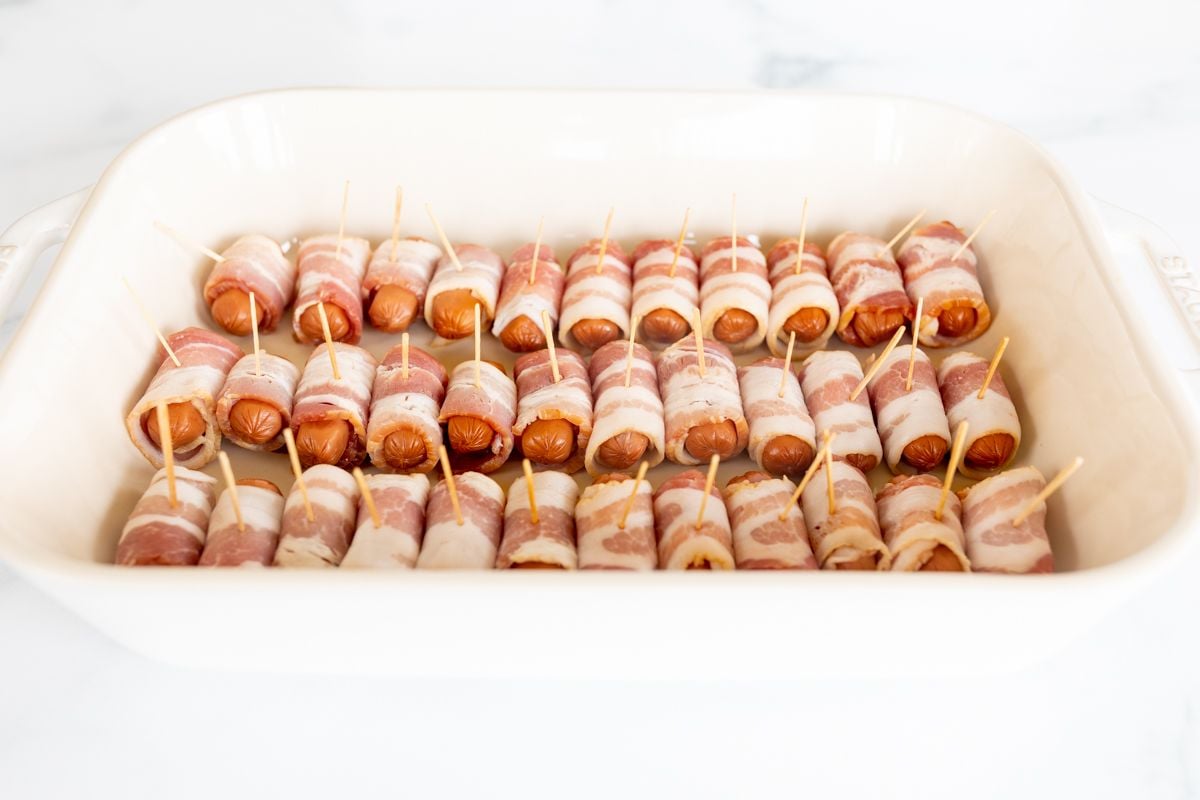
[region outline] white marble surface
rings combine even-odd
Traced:
[[[1193,554],[1051,660],[1009,677],[924,681],[704,684],[462,682],[212,674],[168,668],[122,651],[0,564],[0,793],[13,798],[65,796],[183,797],[280,791],[302,796],[523,794],[745,796],[847,793],[855,796],[1175,798],[1200,795],[1200,588],[1200,555]],[[778,0],[658,4],[620,0],[539,4],[343,2],[334,7],[311,2],[71,3],[60,0],[0,0],[0,226],[32,207],[91,182],[127,141],[170,114],[231,93],[291,85],[797,87],[921,95],[962,105],[1008,122],[1039,139],[1095,194],[1155,219],[1175,235],[1187,255],[1200,254],[1200,54],[1200,5],[1193,1],[961,3],[789,3]],[[2,347],[32,292],[27,290],[0,330]],[[21,454],[4,454],[11,470]]]

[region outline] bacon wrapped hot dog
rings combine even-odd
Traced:
[[[237,490],[244,529],[240,529],[230,490],[222,491],[209,523],[207,540],[199,562],[199,566],[268,566],[272,563],[278,544],[284,506],[284,500],[278,488],[271,482],[258,479],[246,479],[238,482]]]
[[[204,546],[208,524],[214,501],[216,480],[206,474],[183,467],[175,467],[176,505],[171,507],[166,470],[159,469],[130,515],[121,533],[114,561],[117,565],[134,566],[183,566],[197,564]]]
[[[585,453],[592,430],[592,396],[585,363],[579,355],[568,350],[558,349],[556,355],[561,380],[555,383],[548,349],[519,356],[514,367],[518,394],[517,414],[512,433],[518,438],[523,455],[534,463],[553,466],[567,473],[577,472],[583,465]]]
[[[526,476],[516,479],[509,489],[504,518],[504,535],[495,564],[498,569],[523,568],[553,568],[572,570],[577,568],[574,511],[579,492],[577,482],[568,475],[557,472],[543,472],[532,475],[537,511],[537,521],[533,519]]]
[[[891,556],[881,536],[873,493],[863,474],[845,461],[833,461],[832,465],[835,505],[834,513],[830,514],[828,496],[828,470],[824,467],[819,468],[802,493],[801,502],[811,542],[818,562],[823,569],[862,570],[886,570],[890,568]]]
[[[275,329],[292,299],[296,280],[296,268],[284,254],[276,241],[263,235],[251,234],[239,238],[222,253],[223,260],[215,264],[204,286],[204,296],[215,322],[230,333],[239,336],[250,335],[256,322],[260,331],[269,332]],[[251,318],[249,296],[252,292],[255,296],[256,319]]]
[[[779,516],[789,503],[796,486],[786,478],[773,478],[763,472],[753,471],[731,479],[724,490],[725,503],[732,523],[732,540],[737,569],[816,569],[817,562],[810,545],[802,511],[797,506],[782,521]]]
[[[660,393],[664,401],[667,458],[679,464],[694,465],[705,462],[715,453],[725,460],[745,450],[749,437],[749,427],[744,414],[732,355],[725,346],[715,341],[705,340],[705,372],[701,376],[697,348],[693,337],[679,341],[660,354],[657,366]]]
[[[969,245],[957,259],[952,258],[966,240],[966,235],[949,221],[944,221],[919,228],[912,233],[900,248],[897,259],[902,269],[907,293],[914,304],[923,297],[923,314],[925,318],[920,335],[920,343],[930,347],[952,347],[968,342],[982,335],[990,325],[991,314],[977,277],[977,257]]]
[[[639,338],[653,348],[662,348],[688,335],[699,306],[699,272],[693,252],[686,245],[680,248],[679,257],[675,259],[676,242],[669,240],[647,240],[638,245],[631,257],[634,263],[631,318],[639,321]],[[672,274],[672,262],[676,265]]]
[[[367,435],[367,450],[374,465],[386,471],[405,472],[427,472],[435,468],[442,439],[438,416],[445,395],[448,379],[447,373],[438,360],[419,348],[409,347],[408,378],[404,373],[402,344],[390,349],[379,366],[374,379]]]
[[[516,384],[496,365],[487,361],[478,363],[480,386],[475,386],[476,362],[466,360],[453,369],[438,421],[445,429],[445,437],[454,472],[476,471],[487,473],[500,469],[511,454],[514,444],[513,426],[516,416]]]
[[[713,486],[702,517],[700,512],[706,478],[704,474],[696,470],[688,470],[672,477],[662,483],[653,495],[653,504],[660,568],[677,570],[700,569],[716,569],[731,570],[736,567],[732,551],[732,536],[728,516],[718,488]]]
[[[884,241],[862,234],[844,232],[830,243],[827,253],[830,277],[839,303],[841,315],[837,327],[837,334],[850,345],[870,347],[886,340],[913,315],[913,307],[905,293],[902,276],[898,264]]]
[[[957,352],[943,359],[937,370],[937,378],[950,427],[955,430],[964,419],[968,424],[961,470],[970,477],[982,477],[1001,469],[1013,461],[1020,443],[1021,428],[1015,407],[1000,372],[995,372],[981,400],[978,394],[990,365],[987,360],[968,352]]]
[[[902,345],[894,349],[872,379],[867,388],[873,408],[888,467],[895,473],[904,469],[922,472],[931,470],[941,463],[950,446],[951,437],[933,366],[926,354],[918,348],[914,357],[911,389],[905,390],[912,345]]]
[[[929,475],[895,476],[877,494],[876,501],[882,533],[892,557],[891,571],[970,571],[970,565],[964,551],[965,543],[961,520],[961,504],[953,493],[949,494],[940,520],[935,516],[941,493],[941,480]]]
[[[765,358],[737,370],[743,408],[749,425],[749,454],[761,469],[771,474],[796,476],[803,473],[811,462],[815,449],[815,428],[806,406],[797,377],[781,358]]]
[[[840,313],[837,297],[829,280],[826,263],[821,247],[811,242],[806,242],[799,269],[796,268],[798,239],[784,239],[775,245],[767,256],[772,291],[766,341],[773,355],[784,356],[791,332],[796,334],[796,348],[802,353],[823,349],[837,327]]]
[[[736,243],[728,236],[709,241],[703,250],[700,267],[700,306],[704,336],[722,342],[734,352],[746,352],[762,343],[767,334],[771,288],[767,274],[766,260],[761,251],[748,239],[740,236]]]
[[[335,235],[323,235],[304,240],[298,252],[298,273],[297,294],[293,315],[293,334],[298,342],[313,344],[325,341],[317,304],[323,304],[332,340],[355,345],[360,339],[363,327],[361,291],[371,244],[365,239],[354,237],[339,238]]]
[[[1017,526],[1012,522],[1045,486],[1045,479],[1036,467],[1024,467],[1006,471],[975,484],[961,493],[967,555],[974,571],[1017,574],[1054,572],[1054,560],[1045,526],[1046,507],[1044,501]]]
[[[837,433],[832,448],[834,458],[844,460],[865,473],[873,469],[883,456],[882,446],[874,422],[866,391],[860,392],[853,402],[849,398],[864,375],[860,364],[852,354],[842,351],[820,351],[809,356],[803,364],[800,377],[802,391],[807,407],[813,418],[818,439],[823,439],[826,433]]]
[[[593,239],[577,249],[568,260],[565,290],[562,296],[559,337],[564,347],[595,351],[611,341],[627,338],[630,324],[631,286],[631,269],[627,257],[617,242],[609,239],[605,252],[603,266],[598,269],[602,240]]]
[[[274,559],[274,565],[285,567],[336,567],[340,565],[350,545],[355,530],[356,514],[360,496],[358,486],[349,472],[327,464],[318,464],[305,470],[302,476],[315,519],[309,521],[299,482],[295,484],[289,493],[284,507],[280,540]]]
[[[402,332],[422,314],[426,294],[435,266],[442,255],[441,248],[417,236],[397,240],[394,245],[390,240],[384,242],[376,249],[367,269],[362,286],[362,298],[373,326],[387,332]]]
[[[230,371],[217,400],[216,412],[219,426],[224,436],[245,449],[273,452],[283,447],[283,431],[290,426],[294,397],[300,374],[299,369],[287,359],[260,351],[257,360],[253,354],[242,357]]]
[[[430,492],[429,478],[423,474],[407,475],[392,475],[376,474],[366,476],[365,480],[380,519],[380,525],[376,526],[364,499],[359,504],[358,521],[353,540],[341,564],[342,568],[411,568],[416,565],[425,529],[426,507]]]
[[[306,467],[315,464],[332,464],[347,469],[362,463],[366,454],[367,426],[371,394],[377,363],[370,353],[357,346],[335,342],[333,346],[337,356],[340,378],[334,376],[327,345],[323,344],[314,349],[304,368],[296,395],[292,419],[292,427],[300,460]]]
[[[441,480],[431,491],[427,508],[425,534],[417,564],[418,569],[490,569],[494,567],[503,527],[504,492],[494,480],[478,472],[465,472],[456,476],[455,483],[463,520],[459,523],[453,507],[447,482]]]
[[[642,480],[634,494],[631,477],[618,473],[610,473],[599,477],[581,493],[575,509],[575,519],[579,569],[654,570],[657,564],[657,558],[651,490],[648,482]],[[630,511],[622,521],[627,505]]]
[[[443,340],[455,340],[474,335],[474,305],[481,305],[481,324],[487,327],[495,316],[501,281],[504,271],[504,263],[498,254],[482,246],[471,244],[461,244],[454,247],[461,271],[449,255],[443,255],[436,268],[425,297],[424,316],[429,327]]]
[[[504,347],[515,352],[531,352],[547,347],[542,322],[542,312],[548,313],[552,330],[557,324],[565,279],[562,268],[554,258],[553,248],[542,244],[535,263],[533,242],[519,248],[513,253],[512,262],[505,272],[492,331]]]
[[[640,344],[635,344],[631,364],[629,360],[629,348],[627,342],[611,342],[595,352],[588,365],[594,399],[594,426],[585,454],[585,466],[590,474],[597,475],[607,470],[631,470],[644,458],[652,468],[663,461],[665,449],[664,411],[659,392],[657,374],[650,352]],[[629,386],[625,387],[625,375],[628,367],[630,377]]]

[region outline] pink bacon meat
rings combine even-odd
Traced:
[[[816,449],[815,427],[807,409],[797,377],[781,358],[768,357],[737,369],[743,408],[749,425],[748,447],[750,456],[763,471],[774,473],[779,472],[763,462],[770,445],[783,437],[791,437],[808,446],[809,459],[792,463],[789,473],[803,473]],[[781,379],[783,391],[780,395]]]
[[[284,508],[279,545],[274,558],[274,565],[284,567],[338,567],[350,546],[355,529],[356,516],[360,495],[357,484],[349,472],[330,465],[320,464],[308,468],[302,475],[314,516],[312,521],[308,520],[299,482],[294,485],[288,495]]]
[[[369,309],[377,293],[383,286],[396,286],[409,292],[416,301],[416,316],[420,315],[435,267],[443,253],[438,246],[419,237],[408,237],[395,241],[387,240],[377,247],[371,259],[362,282],[361,294],[364,305]],[[413,320],[407,320],[402,325],[387,328],[390,333],[406,329]]]
[[[493,437],[489,447],[479,452],[463,453],[450,449],[451,462],[455,472],[475,471],[489,473],[499,469],[507,460],[514,447],[513,425],[516,417],[516,385],[501,369],[487,362],[478,363],[481,387],[475,387],[476,361],[465,361],[458,364],[452,372],[438,421],[444,427],[452,417],[471,417],[482,421],[492,429]]]
[[[903,470],[927,471],[936,467],[950,447],[951,434],[933,366],[926,354],[918,348],[913,357],[912,389],[905,390],[912,345],[903,345],[895,348],[867,386],[888,468],[894,473]],[[913,452],[906,451],[911,445],[916,445]]]
[[[892,556],[891,571],[915,571],[925,568],[932,559],[949,558],[961,571],[970,571],[970,565],[964,551],[965,543],[961,519],[961,503],[953,493],[948,494],[941,518],[937,519],[936,512],[941,494],[941,480],[929,475],[895,476],[875,496],[883,538]]]
[[[680,570],[693,569],[714,569],[731,570],[735,568],[735,560],[732,553],[732,536],[727,512],[718,487],[714,484],[704,510],[703,518],[699,516],[706,478],[704,474],[695,470],[688,470],[672,477],[662,483],[653,495],[653,503],[660,569]],[[700,528],[695,527],[699,518]]]
[[[961,493],[967,553],[974,571],[1017,574],[1054,572],[1054,560],[1045,526],[1046,506],[1043,502],[1017,526],[1011,522],[1045,486],[1045,479],[1036,467],[1023,467],[1003,472],[978,483]]]
[[[548,245],[541,245],[537,257],[535,273],[534,244],[530,243],[519,247],[513,254],[511,263],[505,272],[492,331],[499,338],[508,326],[523,317],[540,332],[543,328],[542,311],[549,315],[552,331],[557,323],[565,282],[565,278],[562,268],[555,259],[553,249]],[[539,337],[540,341],[532,346],[521,347],[522,351],[534,350],[546,346],[544,334]],[[532,285],[529,280],[532,272],[534,279]]]
[[[515,437],[520,437],[532,423],[539,420],[564,419],[577,429],[575,446],[567,460],[551,466],[568,473],[576,472],[583,467],[586,449],[592,432],[592,397],[587,368],[582,357],[570,350],[558,349],[556,353],[560,377],[557,383],[553,380],[553,373],[548,350],[541,350],[523,355],[516,360],[514,367],[518,397],[516,418],[512,429]]]
[[[339,341],[354,345],[360,340],[363,328],[362,285],[370,252],[370,243],[365,239],[345,236],[339,244],[337,235],[324,235],[306,239],[301,245],[297,254],[298,270],[297,294],[293,315],[293,334],[297,341],[314,344],[322,340],[318,337],[308,337],[302,331],[301,318],[305,311],[319,303],[335,304],[344,314],[349,325],[348,333]]]
[[[494,567],[503,527],[504,492],[494,480],[478,472],[466,472],[456,476],[455,481],[463,522],[458,524],[446,482],[441,481],[432,489],[427,507],[425,535],[416,567],[420,569],[490,569]]]
[[[707,338],[721,339],[721,319],[728,311],[742,311],[754,318],[756,324],[752,334],[736,341],[723,342],[734,352],[747,352],[762,343],[767,334],[771,288],[768,280],[766,260],[761,250],[747,238],[739,237],[736,244],[730,236],[711,240],[703,249],[700,267],[700,303],[703,335]],[[734,259],[736,249],[736,272]]]
[[[228,567],[247,566],[270,566],[278,545],[285,500],[278,491],[254,485],[237,485],[237,494],[242,513],[244,530],[239,528],[231,494],[228,488],[221,493],[209,523],[207,542],[199,562],[200,566]]]
[[[835,511],[830,515],[828,499],[829,471],[824,467],[819,468],[802,493],[801,502],[813,549],[821,569],[853,569],[886,570],[890,567],[891,555],[881,536],[874,497],[870,486],[862,473],[845,462],[833,461],[833,476]]]
[[[583,490],[575,508],[575,519],[579,569],[652,570],[657,567],[657,557],[651,487],[647,481],[641,481],[634,495],[632,479],[626,478],[622,480],[604,480],[595,482]],[[622,527],[621,519],[632,496],[633,503]]]
[[[538,518],[534,523],[526,479],[523,475],[512,483],[509,490],[504,515],[504,533],[496,561],[496,569],[539,566],[573,570],[577,568],[574,511],[579,492],[578,484],[571,476],[558,472],[542,472],[532,475]]]
[[[211,462],[220,446],[221,434],[216,412],[216,399],[231,369],[243,354],[239,347],[220,335],[203,329],[192,327],[168,335],[167,341],[181,363],[178,367],[162,349],[158,351],[162,361],[148,388],[126,417],[126,428],[132,442],[154,467],[164,466],[161,448],[150,438],[146,427],[159,402],[169,405],[184,403],[191,405],[205,421],[205,429],[202,435],[192,442],[182,445],[175,443],[175,461],[178,466],[197,469]]]
[[[681,248],[673,277],[671,271],[676,241],[660,239],[643,241],[633,252],[631,258],[633,262],[632,319],[642,321],[652,312],[663,310],[673,312],[686,322],[685,335],[689,330],[699,306],[699,269],[693,252],[686,244]],[[640,321],[638,338],[653,348],[660,349],[670,344],[647,337]]]
[[[658,388],[657,372],[649,350],[639,344],[634,345],[629,388],[624,385],[629,352],[628,342],[616,341],[603,346],[592,355],[588,366],[594,400],[594,425],[585,454],[585,467],[590,474],[597,475],[613,467],[600,461],[599,452],[601,445],[620,434],[631,433],[644,436],[648,444],[642,456],[652,468],[663,461],[665,449],[665,432],[663,407]],[[636,462],[626,469],[634,471],[637,467]]]
[[[428,472],[435,467],[438,459],[438,447],[443,443],[438,418],[448,381],[447,373],[439,361],[425,351],[415,347],[409,347],[409,378],[404,377],[402,344],[390,349],[379,365],[374,379],[367,433],[367,450],[374,466],[386,471]],[[387,461],[385,445],[390,435],[399,431],[420,437],[425,443],[425,458],[421,463],[398,470]]]
[[[814,310],[825,314],[826,324],[814,338],[797,337],[794,351],[801,354],[823,349],[833,334],[839,322],[840,310],[837,298],[829,279],[824,255],[819,245],[806,241],[798,272],[796,268],[797,239],[783,239],[768,254],[769,278],[772,290],[766,340],[772,355],[785,356],[789,335],[787,324],[792,317],[805,310]]]
[[[780,515],[787,506],[796,487],[788,478],[772,478],[763,473],[750,473],[729,482],[724,491],[725,504],[731,520],[733,548],[737,569],[817,569],[817,561],[811,549],[802,511],[796,506],[781,520]]]
[[[261,312],[260,332],[271,332],[276,328],[293,296],[296,279],[296,268],[284,254],[278,242],[264,235],[250,234],[239,238],[221,254],[224,260],[215,264],[205,284],[203,294],[209,307],[224,293],[233,289],[255,295],[256,308]]]
[[[252,354],[242,357],[231,369],[217,400],[216,412],[219,426],[223,435],[241,447],[252,450],[272,452],[284,446],[283,429],[290,427],[293,401],[300,374],[299,370],[290,360],[261,351],[258,359]],[[274,438],[262,443],[255,443],[238,434],[232,427],[230,419],[231,411],[242,399],[268,404],[279,413],[282,424],[281,430]]]
[[[565,347],[576,349],[588,349],[574,336],[573,329],[576,324],[590,320],[599,320],[615,324],[619,330],[618,339],[627,338],[629,332],[632,278],[629,261],[618,243],[612,240],[607,241],[603,266],[597,271],[602,241],[594,238],[578,248],[568,260],[566,282],[561,303],[561,317],[559,321],[559,339]]]
[[[380,519],[380,525],[376,527],[364,498],[359,503],[357,527],[349,549],[341,563],[342,568],[413,568],[416,564],[425,529],[426,509],[430,491],[430,481],[425,474],[407,475],[374,474],[364,477]]]
[[[956,346],[980,337],[988,328],[992,317],[977,276],[977,257],[969,245],[957,259],[952,258],[966,240],[966,235],[957,227],[946,220],[916,229],[901,246],[897,256],[909,298],[914,304],[923,297],[923,315],[927,320],[922,327],[919,343],[935,348]],[[961,330],[946,332],[943,317],[948,312],[957,315]]]
[[[855,322],[856,315],[893,313],[906,318],[912,318],[913,308],[905,292],[901,272],[890,250],[885,249],[886,242],[863,234],[844,232],[834,239],[827,251],[830,278],[836,294],[841,313],[837,328],[838,335],[849,344],[857,346],[871,346],[888,338],[895,328],[877,330],[873,341],[864,341]]]
[[[685,443],[689,433],[695,426],[726,421],[734,423],[737,434],[737,444],[730,458],[745,449],[749,435],[749,428],[743,411],[736,372],[730,351],[719,342],[705,339],[705,376],[700,375],[697,345],[693,337],[680,340],[659,355],[657,367],[660,392],[664,402],[667,458],[679,464],[694,465],[702,462],[687,450]]]
[[[166,470],[160,469],[155,473],[147,489],[137,503],[122,530],[113,563],[126,566],[184,566],[196,564],[200,558],[215,497],[215,479],[203,473],[177,466],[175,472],[177,506],[171,508]]]
[[[504,271],[504,262],[498,254],[480,245],[462,244],[453,246],[462,270],[458,269],[449,254],[441,256],[425,296],[424,314],[427,325],[436,332],[434,306],[439,295],[451,291],[468,291],[481,308],[482,325],[495,318],[501,282]],[[473,334],[473,326],[456,337],[462,338]]]
[[[852,401],[848,398],[865,375],[856,357],[845,351],[820,351],[809,356],[804,363],[800,375],[801,388],[808,409],[813,418],[819,442],[827,432],[837,432],[832,448],[834,458],[848,461],[864,472],[872,470],[883,456],[882,446],[873,419],[866,389]]]
[[[350,425],[351,433],[347,446],[336,465],[347,469],[361,464],[366,454],[366,435],[372,386],[377,365],[375,358],[367,351],[354,345],[335,342],[333,346],[338,360],[340,379],[334,377],[327,346],[323,343],[314,349],[304,368],[297,391],[291,422],[294,435],[299,438],[301,425],[340,419]]]

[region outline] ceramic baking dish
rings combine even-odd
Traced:
[[[1168,238],[1130,214],[1096,207],[1043,151],[1012,130],[960,110],[902,98],[808,94],[297,90],[242,96],[186,113],[145,134],[114,161],[95,186],[29,215],[0,238],[0,304],[7,305],[37,253],[65,236],[65,246],[0,366],[0,430],[5,470],[0,556],[44,590],[135,651],[181,664],[256,669],[382,671],[434,674],[746,677],[1006,669],[1033,660],[1067,641],[1197,537],[1197,435],[1192,392],[1197,373],[1195,281]],[[353,181],[347,230],[380,239],[388,234],[393,188],[402,182],[409,200],[404,231],[431,235],[419,203],[432,202],[452,239],[484,242],[505,254],[532,236],[540,215],[560,256],[596,232],[610,204],[618,209],[613,231],[625,245],[676,230],[685,205],[700,240],[727,232],[730,192],[738,192],[739,228],[770,241],[796,232],[802,196],[811,198],[809,235],[824,244],[839,230],[893,231],[917,209],[970,226],[994,208],[999,211],[978,244],[996,322],[974,349],[989,353],[1000,335],[1014,337],[1003,365],[1027,434],[1020,459],[1050,473],[1079,453],[1087,465],[1049,504],[1049,524],[1060,573],[1036,577],[838,573],[598,574],[126,569],[109,565],[122,522],[153,472],[126,439],[121,419],[153,373],[155,345],[119,280],[128,277],[165,329],[211,324],[199,293],[208,265],[154,228],[160,219],[215,247],[251,230],[285,239],[334,229],[344,179]],[[283,459],[230,449],[239,474],[266,473],[288,485]],[[303,351],[277,333],[266,345],[301,360]],[[392,341],[372,333],[365,344],[380,355]],[[724,466],[722,479],[749,467],[744,460]],[[441,353],[448,363],[467,355],[462,347]]]

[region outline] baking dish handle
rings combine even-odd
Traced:
[[[1129,295],[1133,298],[1139,318],[1155,335],[1156,345],[1169,355],[1171,361],[1179,368],[1200,375],[1200,278],[1182,254],[1182,250],[1162,228],[1145,218],[1104,201],[1097,201],[1100,213],[1105,222],[1110,243],[1121,264],[1128,267],[1122,273],[1122,280]],[[1148,265],[1154,278],[1147,280],[1145,270]]]
[[[90,193],[92,187],[88,186],[28,213],[19,219],[0,235],[0,320],[6,315],[22,284],[39,257],[47,248],[64,241],[79,212]]]

